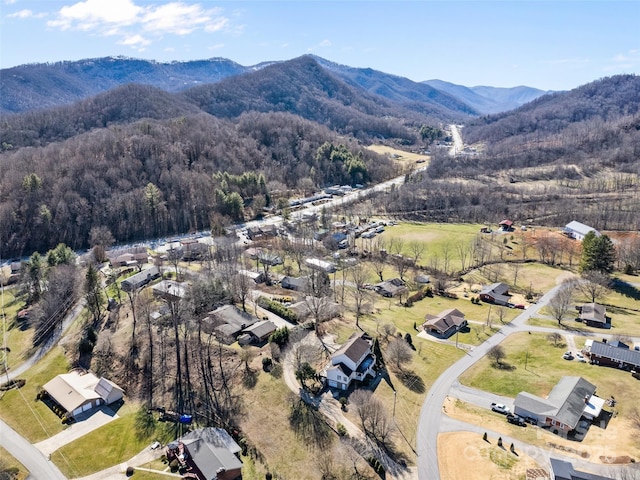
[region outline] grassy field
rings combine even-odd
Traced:
[[[404,164],[414,164],[418,161],[428,161],[430,158],[430,156],[408,152],[384,145],[371,145],[366,147],[366,148],[375,152],[379,154],[386,155],[396,155],[395,160]]]
[[[30,441],[36,443],[49,437],[61,431],[66,428],[58,417],[41,401],[36,401],[36,395],[43,385],[56,375],[68,372],[69,365],[60,347],[56,347],[33,367],[19,377],[26,380],[25,386],[20,389],[13,389],[5,392],[0,399],[0,415],[4,421]]]
[[[17,313],[25,306],[24,297],[16,296],[16,288],[8,288],[3,292],[4,300],[4,313],[6,321],[4,328],[7,351],[7,363],[10,369],[22,363],[30,351],[33,328],[22,329],[20,324],[17,321]]]
[[[503,363],[510,368],[494,368],[488,358],[482,359],[461,376],[460,380],[463,384],[502,395],[514,397],[523,390],[544,397],[563,375],[579,375],[597,386],[597,394],[604,399],[612,395],[619,400],[617,409],[622,415],[636,404],[635,394],[638,390],[640,383],[625,371],[562,359],[562,355],[567,345],[561,342],[556,346],[543,334],[518,333],[510,336],[501,345],[505,348],[506,356]]]
[[[144,437],[138,436],[135,426],[135,414],[140,405],[127,402],[118,411],[119,418],[64,446],[52,454],[51,459],[69,479],[88,475],[128,460],[146,447],[155,439],[155,435]]]
[[[603,329],[595,327],[590,327],[583,323],[574,321],[577,313],[573,308],[568,313],[563,321],[562,327],[569,331],[586,332],[597,334],[608,334],[626,336],[638,336],[640,333],[640,304],[634,294],[624,290],[622,291],[610,290],[606,296],[596,302],[606,306],[607,310],[607,316],[611,317],[611,329]],[[555,319],[543,318],[532,318],[528,323],[538,326],[558,327],[558,323]],[[574,305],[581,305],[591,300],[579,292],[577,292],[574,299]],[[549,308],[545,308],[539,314],[551,316]]]

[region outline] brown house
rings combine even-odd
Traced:
[[[426,320],[422,326],[424,331],[439,338],[448,338],[460,329],[468,325],[463,313],[456,309],[449,309],[441,312],[436,316],[427,314],[425,318]]]
[[[589,326],[600,328],[611,328],[611,318],[606,316],[606,308],[602,305],[594,303],[588,303],[580,307],[577,319]]]
[[[506,305],[509,303],[510,295],[508,291],[509,289],[508,285],[501,283],[495,283],[484,287],[479,294],[479,297],[482,301],[499,305]]]

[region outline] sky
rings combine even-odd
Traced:
[[[247,66],[269,61],[287,60],[310,53],[350,67],[369,68],[419,81],[438,79],[466,86],[486,85],[497,87],[531,86],[545,90],[568,90],[603,77],[624,73],[640,73],[640,0],[615,1],[563,0],[532,1],[510,0],[493,1],[377,0],[245,0],[225,1],[203,0],[156,1],[140,0],[0,0],[0,69],[23,64],[115,56],[122,56],[160,61],[184,61],[223,57]]]

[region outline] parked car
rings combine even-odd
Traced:
[[[510,414],[510,410],[506,405],[498,403],[491,403],[491,407],[492,411],[505,415]]]
[[[582,363],[586,363],[586,360],[583,354],[579,352],[577,353],[576,354],[576,359],[577,361]]]
[[[507,421],[512,424],[520,426],[526,426],[526,422],[524,418],[514,414],[508,414],[506,418]]]
[[[571,351],[568,351],[563,354],[562,358],[566,360],[573,360],[574,357],[573,356]]]
[[[519,309],[523,309],[523,310],[525,309],[525,305],[523,304],[516,304],[514,307],[514,308]]]
[[[532,425],[537,425],[538,423],[538,422],[537,418],[529,416],[525,416],[527,417],[524,417],[525,422],[526,422]]]

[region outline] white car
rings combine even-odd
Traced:
[[[510,413],[510,409],[506,405],[497,403],[492,403],[491,406],[492,411],[502,414],[506,415]]]
[[[582,353],[578,353],[580,352],[576,353],[576,359],[577,361],[582,363],[586,363],[586,360]]]

